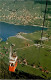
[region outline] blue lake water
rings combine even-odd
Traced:
[[[2,22],[0,22],[0,38],[2,38],[4,42],[5,41],[6,41],[8,37],[13,36],[20,32],[29,33],[36,32],[34,31],[42,30],[42,27],[34,26],[25,26],[21,25],[17,26],[19,25],[10,24]],[[45,31],[47,28],[44,28]]]

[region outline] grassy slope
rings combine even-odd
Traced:
[[[29,65],[35,64],[38,69],[38,66],[42,66],[44,70],[45,68],[49,71],[51,71],[51,64],[50,66],[51,59],[51,55],[49,49],[49,47],[42,48],[38,48],[34,46],[30,47],[29,47],[22,49],[15,50],[18,56],[18,58],[22,61],[25,57]],[[15,37],[11,37],[6,41],[8,42],[8,46],[6,43],[7,42],[1,42],[0,46],[3,48],[3,46],[7,46],[6,47],[9,48],[10,44],[8,41],[9,41],[14,44],[15,44],[14,50],[15,49],[25,47],[26,47],[25,44],[28,43],[31,45],[34,44],[34,40],[39,39],[40,38],[40,34],[39,36],[40,32],[35,32],[37,33],[27,34],[20,34],[27,38],[32,40],[33,41],[28,41],[21,39],[19,39]],[[21,70],[25,72],[30,73],[35,75],[35,73],[38,77],[38,75],[44,78],[46,78],[46,79],[51,77],[50,74],[43,73],[39,70],[34,69],[31,67],[27,66],[23,66],[20,64],[18,64],[18,68],[17,66],[18,70]],[[51,41],[45,41],[44,44],[46,44],[49,46],[50,46],[51,46],[51,45],[50,45]],[[2,54],[3,52],[6,56],[9,56],[9,50],[7,55],[6,53],[5,53],[6,49],[5,50],[1,50]],[[7,57],[4,56],[3,59],[4,60],[8,62],[8,61]],[[0,55],[1,57],[1,53]],[[47,44],[47,43],[48,43],[49,44]],[[44,74],[44,75],[43,76],[43,74]],[[44,77],[45,76],[47,77]]]
[[[42,79],[42,77],[32,74],[29,72],[28,74],[27,71],[25,71],[25,70],[28,69],[29,67],[26,68],[26,66],[24,66],[24,68],[22,67],[22,65],[18,64],[18,66],[16,70],[14,73],[8,71],[8,65],[3,61],[3,59],[0,58],[1,60],[0,60],[0,79],[29,79],[30,78],[30,79]],[[22,70],[20,68],[22,68]],[[23,72],[24,70],[25,72]],[[36,70],[33,70],[36,71]],[[26,69],[25,68],[26,68]],[[31,69],[31,68],[30,68]],[[24,69],[25,69],[25,70]]]

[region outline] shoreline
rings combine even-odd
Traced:
[[[5,40],[6,42],[10,37],[15,37],[18,33],[15,34],[16,35],[10,36]],[[1,24],[3,22],[3,23],[12,24],[8,22],[5,22],[5,21],[0,21]],[[40,27],[39,25],[33,25],[32,27],[34,26],[34,27],[39,27],[39,28],[42,28],[42,26]],[[23,26],[27,26],[27,25],[23,25]],[[16,25],[16,24],[13,24],[13,25]],[[31,25],[28,25],[28,26],[31,26]],[[47,27],[44,27],[44,28],[47,28]],[[18,27],[19,25],[17,25]],[[1,40],[1,41],[4,39]],[[20,25],[21,26],[21,25]],[[36,31],[35,31],[36,32]],[[20,33],[20,32],[19,32]]]
[[[1,22],[2,22],[15,25],[19,26],[21,26],[13,23],[12,23],[4,21],[0,21]],[[36,26],[34,27],[38,26],[36,27],[42,27],[44,26],[35,25],[22,25],[25,26]],[[45,26],[43,27],[46,28],[50,28]]]
[[[0,37],[0,41],[1,43],[3,39]]]

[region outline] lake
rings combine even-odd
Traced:
[[[9,24],[4,22],[0,22],[0,39],[1,37],[3,41],[6,41],[8,37],[13,36],[20,32],[29,33],[36,32],[34,31],[42,30],[42,27],[34,26],[29,26],[19,25]],[[47,28],[44,28],[44,30],[47,30]]]

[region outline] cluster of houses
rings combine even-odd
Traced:
[[[35,20],[43,18],[41,16],[39,17],[36,16],[36,12],[33,16],[25,7],[25,9],[19,10],[16,12],[17,11],[13,12],[11,9],[11,12],[8,8],[8,10],[5,9],[5,12],[8,12],[7,16],[4,12],[0,17],[1,19],[0,20],[2,20],[2,17],[4,21],[5,19],[7,22],[7,19],[10,23],[10,19],[14,25],[15,21],[17,25],[21,23],[24,25],[29,25],[27,24],[32,23],[33,25],[34,21]],[[1,13],[4,9],[2,7],[0,10]]]
[[[5,54],[2,53],[1,51],[0,54],[4,57],[6,53],[7,55],[8,53],[8,47],[7,49],[4,45],[3,48],[0,49],[0,50],[3,49]]]
[[[26,59],[22,59],[24,60],[22,62],[19,58],[18,61],[18,63],[27,65],[27,63]]]
[[[44,72],[48,74],[50,72],[46,69],[45,71],[45,68],[44,70],[42,66],[38,66],[38,68],[37,67],[35,64],[30,66],[34,67],[32,68],[38,69],[39,69],[43,72]],[[18,63],[26,65],[29,65],[26,59],[24,58],[21,62],[21,59],[18,59]],[[5,53],[4,55],[1,51],[0,53],[4,58],[5,54],[8,54],[8,50],[4,45],[3,49],[7,50],[5,52]],[[7,42],[7,44],[8,44],[8,43]]]
[[[39,69],[43,72],[47,73],[48,75],[49,71],[47,69],[43,69],[43,68],[44,67],[40,66],[37,68],[38,67],[34,64],[32,67],[36,69]],[[26,65],[28,65],[28,63],[26,59],[22,59],[24,60],[22,62],[19,58],[18,60],[18,63]]]

